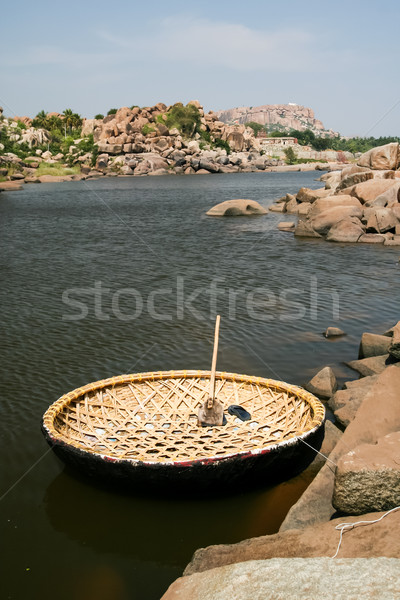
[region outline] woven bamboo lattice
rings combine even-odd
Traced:
[[[197,415],[200,405],[208,398],[210,371],[175,371],[120,376],[87,385],[63,396],[48,409],[44,416],[44,426],[52,437],[87,452],[116,459],[163,463],[203,460],[212,457],[223,458],[243,452],[260,451],[270,445],[275,445],[297,437],[317,427],[323,422],[325,414],[323,405],[311,394],[300,388],[272,380],[228,373],[216,373],[216,396],[226,409],[231,404],[239,404],[251,413],[251,420],[244,422],[226,413],[228,423],[223,427],[203,428],[197,425]]]

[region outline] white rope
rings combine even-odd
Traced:
[[[337,464],[333,461],[330,458],[319,451],[303,439],[301,438],[299,438],[301,441],[313,450],[318,454],[319,454],[328,461],[330,462],[337,467]]]
[[[389,514],[400,509],[400,505],[383,514],[381,517],[375,520],[367,521],[360,521],[352,523],[344,523],[338,524],[335,528],[336,530],[340,530],[340,537],[338,545],[336,552],[332,558],[336,558],[339,552],[340,547],[342,542],[343,534],[346,531],[354,528],[359,525],[367,525],[376,523],[380,521]]]

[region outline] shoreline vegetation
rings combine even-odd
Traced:
[[[325,131],[318,137],[310,128],[303,131],[283,128],[269,130],[255,122],[243,123],[219,121],[218,113],[210,111],[206,114],[198,101],[191,101],[185,106],[180,103],[168,107],[162,103],[142,108],[135,106],[110,109],[106,116],[99,114],[93,119],[84,119],[70,109],[63,110],[63,114],[40,111],[33,120],[28,117],[5,118],[0,107],[0,184],[2,189],[18,189],[19,184],[90,179],[100,177],[160,175],[175,174],[179,175],[254,172],[321,170],[337,170],[357,160],[360,149],[368,149],[386,142],[396,142],[399,138],[345,138]]]

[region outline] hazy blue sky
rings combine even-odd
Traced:
[[[8,115],[35,115],[39,110],[58,111],[69,108],[89,118],[112,107],[154,104],[159,101],[169,104],[198,98],[207,110],[292,102],[311,107],[326,126],[347,135],[400,135],[400,115],[399,38],[400,4],[397,0],[378,1],[338,0],[334,2],[279,0],[211,1],[151,0],[108,2],[101,0],[37,1],[4,3],[0,9],[0,103]]]

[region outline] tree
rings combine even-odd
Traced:
[[[71,134],[73,129],[78,129],[80,128],[82,124],[82,120],[79,114],[73,112],[72,109],[65,109],[62,114],[64,118],[63,121],[65,132],[67,128]]]
[[[65,109],[62,114],[63,114],[64,118],[64,124],[65,128],[68,128],[71,132],[73,121],[73,113],[72,109]]]
[[[94,119],[99,120],[100,120],[104,119],[104,115],[102,114],[98,114],[94,116]]]
[[[46,129],[48,125],[47,113],[43,110],[41,110],[36,116],[33,120],[32,123],[33,126],[39,128],[44,128]]]
[[[255,137],[257,137],[257,136],[260,131],[265,129],[263,125],[259,123],[252,121],[245,123],[245,126],[250,128],[253,129]]]
[[[201,123],[201,117],[198,108],[192,104],[188,104],[184,107],[182,103],[177,103],[171,107],[167,114],[166,125],[170,128],[176,127],[184,136],[191,137],[199,130]]]
[[[117,109],[116,108],[112,108],[108,110],[107,115],[107,116],[112,115],[117,113]]]
[[[284,151],[286,159],[286,163],[289,165],[293,165],[297,163],[297,157],[292,147],[287,147],[289,148],[284,149]]]

